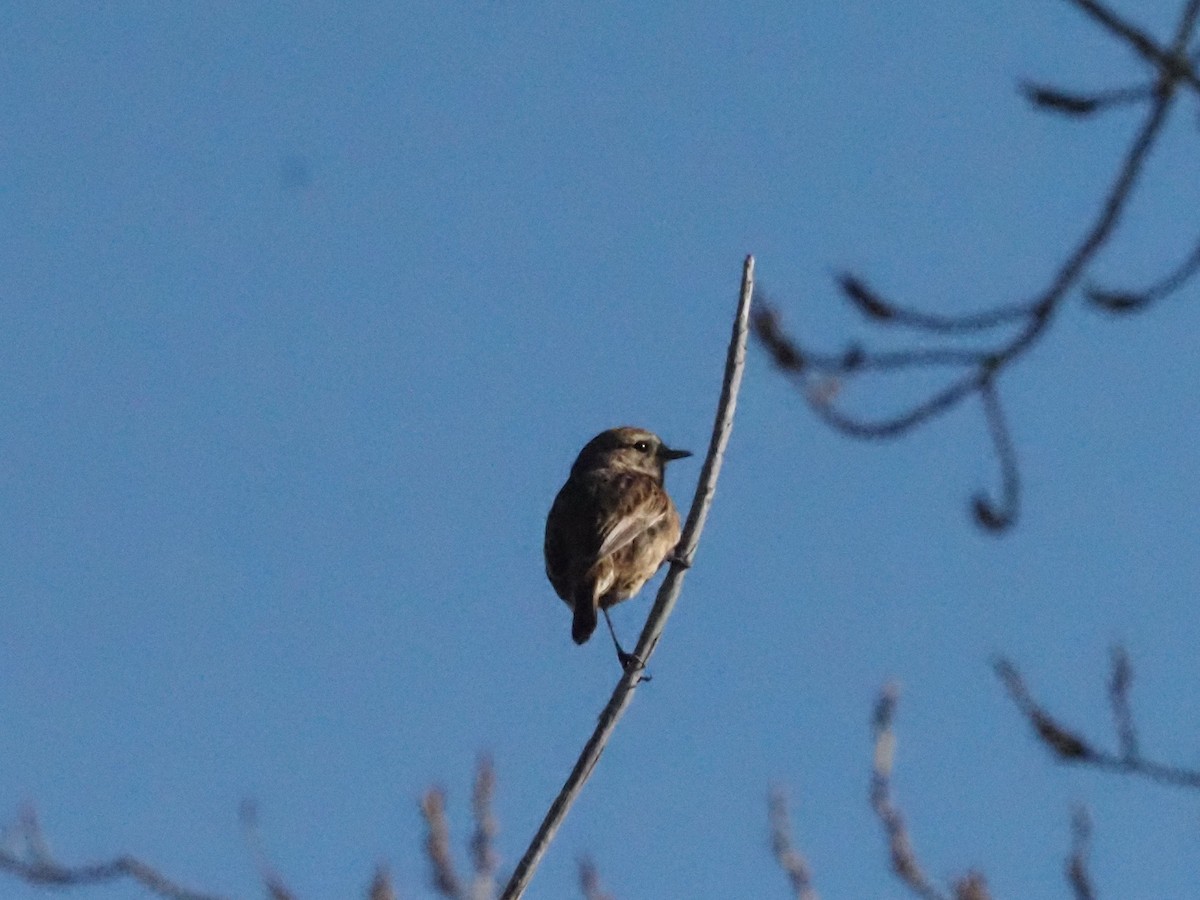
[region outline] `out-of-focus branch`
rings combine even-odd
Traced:
[[[578,869],[580,890],[584,900],[614,900],[613,896],[605,891],[601,884],[598,869],[591,858],[585,856],[579,860]]]
[[[600,716],[597,724],[504,890],[501,900],[516,900],[521,897],[569,809],[579,795],[629,704],[643,675],[641,670],[653,654],[680,593],[685,572],[690,567],[715,491],[715,487],[730,435],[743,373],[754,279],[754,257],[748,255],[744,261],[738,302],[727,352],[720,396],[708,450],[693,500],[674,559],[657,595],[635,650],[635,657],[642,661],[642,667],[631,666],[622,676]]]
[[[1198,241],[1181,263],[1163,278],[1140,291],[1091,288],[1087,294],[1089,300],[1098,307],[1113,313],[1126,313],[1142,311],[1157,302],[1168,297],[1182,288],[1200,272],[1200,241]]]
[[[449,828],[445,812],[445,791],[440,788],[431,788],[422,796],[420,808],[426,824],[425,852],[431,868],[431,883],[437,893],[448,900],[466,900],[466,895],[455,868],[449,837]]]
[[[1087,866],[1088,856],[1090,851],[1091,821],[1086,809],[1081,806],[1076,808],[1072,821],[1072,850],[1066,862],[1065,869],[1067,881],[1072,890],[1075,900],[1096,900]]]
[[[251,800],[243,800],[240,809],[240,820],[247,845],[250,849],[261,879],[271,900],[295,900],[295,896],[287,886],[279,872],[271,862],[264,848],[258,825],[257,807]]]
[[[768,794],[768,810],[772,851],[778,864],[788,878],[794,900],[818,900],[818,895],[812,885],[810,868],[805,858],[794,846],[791,835],[791,829],[786,796],[782,788],[774,786]]]
[[[1193,88],[1200,88],[1200,81],[1185,53],[1187,42],[1186,38],[1176,41],[1169,50],[1164,50],[1145,32],[1125,20],[1112,10],[1095,0],[1068,0],[1119,39],[1123,41],[1166,77],[1184,82]],[[1194,20],[1196,11],[1190,3],[1184,14],[1185,24],[1189,16]]]
[[[396,893],[389,874],[386,868],[380,865],[376,870],[367,894],[368,900],[399,900]]]
[[[153,867],[130,855],[123,855],[107,861],[77,865],[66,865],[54,859],[49,850],[36,815],[32,809],[26,809],[14,825],[6,830],[5,848],[0,849],[0,870],[6,871],[30,884],[60,889],[98,885],[126,880],[139,884],[154,895],[171,900],[227,900],[221,896],[192,890],[180,885]],[[9,850],[10,845],[20,849]]]
[[[998,503],[977,492],[972,503],[974,518],[983,529],[1002,531],[1014,523],[1019,512],[1020,486],[1012,438],[1004,415],[998,387],[999,377],[1043,338],[1063,302],[1081,283],[1087,270],[1115,231],[1172,109],[1180,86],[1200,87],[1187,47],[1195,30],[1200,0],[1186,0],[1173,40],[1164,47],[1096,0],[1069,0],[1154,67],[1154,84],[1091,95],[1072,94],[1046,85],[1025,85],[1023,91],[1038,108],[1079,116],[1117,105],[1141,104],[1147,107],[1096,215],[1047,284],[1031,301],[1003,304],[977,312],[953,316],[936,315],[905,307],[881,295],[856,274],[844,273],[837,280],[843,298],[879,328],[904,327],[937,344],[896,351],[869,350],[853,343],[837,355],[814,351],[784,332],[774,307],[760,298],[754,318],[755,334],[779,368],[796,383],[810,408],[831,428],[855,439],[885,440],[904,435],[976,397],[983,405],[990,439],[999,462],[1002,484]],[[948,371],[941,384],[916,401],[886,415],[850,413],[841,406],[844,384],[869,371],[895,377],[914,369]],[[1116,313],[1140,308],[1178,289],[1200,271],[1200,245],[1166,278],[1140,293],[1091,289],[1087,295],[1097,308]]]
[[[482,756],[478,763],[472,799],[472,808],[475,825],[471,840],[470,850],[475,873],[471,893],[472,900],[492,900],[496,892],[496,872],[499,862],[499,856],[495,849],[495,842],[498,832],[498,824],[492,809],[492,802],[495,790],[495,772],[490,757]]]
[[[420,810],[426,826],[425,853],[430,866],[431,884],[437,893],[448,900],[492,900],[496,892],[496,871],[499,859],[495,846],[498,827],[492,807],[496,783],[495,769],[490,757],[485,754],[478,758],[471,802],[474,825],[469,844],[469,851],[473,872],[471,883],[468,887],[458,873],[450,843],[450,832],[446,810],[446,792],[440,787],[429,788],[421,798]]]
[[[898,687],[893,682],[883,688],[877,701],[873,718],[874,751],[870,795],[871,806],[883,826],[888,845],[893,871],[904,885],[921,900],[965,900],[991,900],[984,875],[975,871],[969,872],[952,884],[953,894],[948,895],[936,887],[927,877],[917,858],[901,811],[892,796],[891,780],[896,746],[896,739],[893,724],[899,693]]]
[[[1089,766],[1103,770],[1141,777],[1170,786],[1200,789],[1200,770],[1162,764],[1145,758],[1140,751],[1128,693],[1132,680],[1132,669],[1124,651],[1119,648],[1113,654],[1109,693],[1120,748],[1116,753],[1100,749],[1047,712],[1031,695],[1022,676],[1012,663],[1002,657],[995,664],[995,670],[1018,709],[1031,725],[1039,740],[1062,762]]]

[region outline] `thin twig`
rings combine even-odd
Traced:
[[[989,433],[999,463],[1001,474],[1001,498],[998,505],[982,494],[975,495],[973,508],[977,523],[990,530],[1000,530],[1009,526],[1017,516],[1020,497],[1019,467],[1017,463],[1016,452],[993,381],[989,381],[980,387],[980,397],[983,405]]]
[[[896,746],[896,739],[893,724],[900,691],[896,684],[890,682],[881,690],[873,715],[874,752],[870,794],[871,806],[884,828],[893,871],[910,892],[922,900],[951,900],[948,896],[934,885],[926,875],[917,858],[901,811],[892,796],[891,782]],[[990,900],[990,895],[984,875],[974,869],[952,883],[953,900]]]
[[[449,838],[449,828],[445,812],[445,792],[439,788],[433,788],[425,792],[421,800],[421,810],[427,829],[425,845],[426,855],[431,867],[431,880],[433,889],[448,900],[465,900],[465,892],[455,869]]]
[[[682,587],[683,577],[692,560],[714,494],[717,479],[730,433],[745,361],[745,349],[753,284],[754,258],[748,255],[744,263],[740,295],[727,357],[721,395],[708,452],[676,556],[660,589],[634,652],[644,666],[651,658]],[[539,829],[513,873],[500,900],[514,900],[522,896],[540,861],[571,806],[581,791],[633,696],[643,674],[638,667],[631,667],[622,676],[562,789],[551,805]]]
[[[491,900],[495,892],[496,872],[499,860],[495,847],[495,840],[498,833],[498,826],[492,808],[496,779],[490,756],[481,756],[478,762],[475,783],[472,798],[472,809],[476,827],[471,838],[470,849],[475,873],[471,894],[472,900]]]
[[[24,853],[11,852],[6,849],[0,850],[0,868],[31,884],[57,888],[82,887],[126,880],[134,881],[152,893],[168,900],[226,900],[219,895],[191,890],[178,884],[153,867],[130,855],[123,855],[107,861],[70,866],[58,862],[52,858],[35,815],[30,809],[23,814],[19,823],[8,834],[24,846]]]
[[[1091,823],[1086,807],[1078,806],[1075,811],[1072,820],[1072,849],[1065,866],[1067,882],[1072,889],[1075,900],[1096,900],[1087,866],[1088,857],[1090,849]]]
[[[795,847],[792,841],[786,796],[781,788],[775,787],[768,794],[768,810],[772,851],[778,864],[787,877],[795,900],[818,900],[818,895],[812,885],[810,868],[805,858]]]
[[[247,845],[250,849],[261,878],[272,900],[294,900],[294,895],[286,885],[278,871],[271,862],[265,850],[258,827],[257,807],[251,800],[244,800],[240,808],[240,820]]]
[[[1025,81],[1020,87],[1021,91],[1033,105],[1039,108],[1075,117],[1084,117],[1113,108],[1140,103],[1152,98],[1157,84],[1142,85],[1113,89],[1086,94],[1072,93],[1047,85]]]
[[[1111,674],[1109,682],[1109,697],[1121,756],[1126,759],[1136,759],[1139,755],[1137,731],[1133,719],[1132,709],[1129,696],[1133,678],[1133,669],[1127,652],[1122,646],[1118,645],[1113,648],[1111,656]]]
[[[1107,312],[1122,313],[1141,311],[1156,302],[1167,297],[1187,284],[1200,270],[1200,241],[1198,241],[1182,262],[1164,277],[1147,288],[1140,291],[1116,290],[1093,288],[1086,293],[1090,301]]]
[[[368,900],[397,900],[397,895],[389,874],[385,866],[379,865],[376,870],[367,894]]]
[[[614,900],[612,895],[604,891],[600,881],[598,869],[591,858],[585,856],[579,860],[578,869],[580,890],[585,900]]]
[[[1143,31],[1122,19],[1114,12],[1095,0],[1068,0],[1125,42],[1166,77],[1186,81],[1192,88],[1200,88],[1200,79],[1191,68],[1185,55],[1186,41],[1176,41],[1170,52],[1165,52]],[[1189,16],[1194,19],[1195,11],[1185,11],[1185,23]],[[1190,24],[1187,31],[1190,35]]]
[[[1002,497],[998,505],[977,495],[973,508],[979,525],[998,531],[1014,523],[1019,502],[1019,481],[1015,454],[995,387],[999,374],[1026,354],[1045,334],[1059,308],[1114,233],[1172,107],[1180,84],[1200,87],[1187,50],[1200,10],[1200,0],[1188,0],[1172,41],[1165,49],[1096,0],[1069,0],[1157,67],[1154,87],[1127,89],[1083,98],[1039,86],[1026,87],[1026,93],[1038,104],[1079,114],[1109,105],[1140,100],[1149,105],[1096,215],[1044,289],[1030,301],[1007,304],[959,316],[940,316],[903,307],[879,294],[856,275],[844,272],[836,279],[844,299],[879,326],[903,326],[940,339],[991,332],[1006,326],[1016,329],[989,347],[944,347],[878,352],[852,345],[840,354],[816,353],[798,344],[782,331],[776,313],[765,303],[758,304],[754,322],[755,332],[777,366],[796,382],[812,411],[831,428],[856,439],[891,439],[907,433],[956,408],[975,393],[980,395],[1001,469]],[[917,402],[880,417],[847,413],[835,405],[841,381],[866,372],[887,372],[950,367],[962,370]],[[1178,288],[1200,270],[1200,245],[1177,271],[1142,295],[1092,291],[1092,302],[1111,311],[1129,311]]]
[[[1131,712],[1125,712],[1129,717],[1127,733],[1123,733],[1120,717],[1118,723],[1120,751],[1115,753],[1098,748],[1051,716],[1032,696],[1019,672],[1011,662],[1001,657],[994,665],[995,670],[1018,709],[1032,726],[1038,738],[1061,762],[1091,766],[1096,769],[1140,777],[1169,786],[1200,789],[1200,771],[1155,762],[1142,756],[1137,748],[1136,739],[1130,745],[1129,736],[1135,734]],[[1110,688],[1110,697],[1115,706],[1117,702]],[[1115,673],[1110,685],[1119,680]]]
[[[870,794],[871,806],[883,826],[888,845],[893,872],[915,895],[925,900],[949,900],[946,896],[929,881],[916,857],[902,813],[891,796],[891,780],[896,744],[893,722],[899,691],[897,684],[889,683],[883,688],[877,701],[873,717],[874,752]]]

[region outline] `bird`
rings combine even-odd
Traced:
[[[668,558],[673,558],[680,536],[680,517],[663,484],[666,463],[693,455],[690,451],[668,448],[656,434],[641,428],[625,426],[602,431],[582,447],[547,516],[544,547],[546,574],[556,593],[573,611],[571,636],[577,645],[587,642],[597,626],[597,610],[603,611],[621,664],[626,670],[637,659],[623,650],[608,615],[608,608],[635,595]]]

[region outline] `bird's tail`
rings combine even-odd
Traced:
[[[575,643],[582,644],[588,640],[597,626],[597,611],[596,602],[592,595],[592,590],[578,592],[573,607],[572,637]]]

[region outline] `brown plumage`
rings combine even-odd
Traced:
[[[666,462],[691,455],[689,451],[671,450],[653,433],[639,428],[623,427],[602,432],[590,441],[579,454],[567,480],[554,501],[547,520],[544,546],[546,573],[558,596],[573,609],[572,637],[577,644],[587,641],[597,625],[597,612],[635,595],[676,547],[680,536],[680,518],[663,485]],[[617,644],[623,663],[627,657]]]

